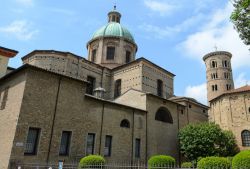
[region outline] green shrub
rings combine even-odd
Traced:
[[[234,157],[232,161],[232,168],[235,169],[239,169],[241,168],[246,169],[250,168],[250,150],[246,150],[242,151],[236,155]]]
[[[197,167],[199,169],[230,169],[231,165],[230,166],[230,162],[227,158],[221,157],[205,157],[207,158],[203,158],[198,162]]]
[[[191,162],[184,162],[181,164],[181,168],[192,168],[193,166]]]
[[[231,166],[232,166],[232,163],[233,157],[226,157],[229,161]]]
[[[174,167],[175,165],[175,159],[173,157],[165,155],[154,155],[156,156],[152,156],[148,161],[148,163],[149,169],[160,167]]]
[[[98,165],[99,166],[104,164],[105,162],[105,160],[102,156],[98,155],[90,155],[88,156],[87,156],[81,159],[79,163],[79,168],[84,168],[92,165],[94,166]]]

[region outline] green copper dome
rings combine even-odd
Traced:
[[[109,22],[108,24],[102,27],[94,33],[93,37],[91,38],[94,39],[98,37],[122,37],[133,42],[134,42],[134,39],[131,33],[124,27],[119,23],[115,22]]]

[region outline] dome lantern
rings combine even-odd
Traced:
[[[112,22],[120,23],[121,14],[116,10],[116,5],[115,5],[113,10],[108,13],[108,21],[109,23]]]

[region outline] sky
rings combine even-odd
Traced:
[[[9,61],[9,66],[17,68],[22,65],[21,57],[37,49],[67,51],[83,57],[87,57],[86,43],[89,41],[96,30],[107,23],[107,13],[112,10],[115,3],[118,11],[122,14],[121,23],[124,26],[132,33],[138,46],[137,58],[144,57],[173,73],[176,75],[174,82],[174,91],[175,95],[192,97],[205,104],[207,103],[206,96],[206,82],[205,65],[202,58],[206,53],[218,50],[224,50],[233,53],[232,63],[235,86],[239,87],[250,83],[250,47],[243,44],[229,19],[233,8],[230,0],[135,0],[75,0],[71,1],[67,0],[0,0],[1,7],[0,14],[0,46],[5,47],[19,51],[18,55]]]

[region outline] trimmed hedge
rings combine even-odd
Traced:
[[[184,162],[181,164],[181,168],[192,168],[193,166],[191,162]]]
[[[246,169],[250,168],[250,150],[246,150],[242,151],[236,155],[234,157],[232,161],[232,168],[235,169],[239,169],[241,168]]]
[[[175,165],[175,159],[173,157],[165,155],[154,155],[156,156],[152,156],[148,161],[148,163],[149,169],[160,167],[174,167]]]
[[[217,169],[230,169],[231,165],[230,166],[230,162],[227,158],[221,157],[205,157],[207,158],[203,158],[198,162],[197,167],[199,169],[214,169],[212,168]]]
[[[81,159],[79,163],[79,168],[82,168],[87,167],[93,165],[93,166],[97,165],[99,166],[104,164],[105,162],[105,160],[102,156],[98,155],[91,155],[87,156]]]
[[[231,166],[232,166],[232,163],[233,157],[226,157],[229,161]]]

